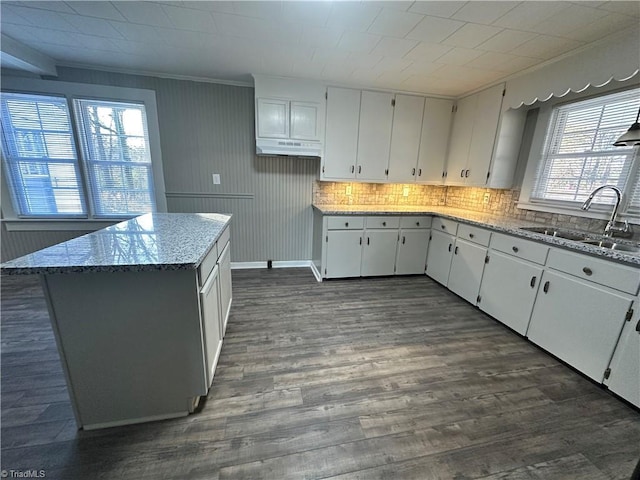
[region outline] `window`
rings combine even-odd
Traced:
[[[634,147],[613,147],[615,140],[626,131],[635,119],[640,103],[640,89],[634,89],[554,107],[544,141],[541,160],[536,173],[530,197],[532,202],[537,202],[575,207],[580,205],[596,187],[606,184],[615,185],[623,191],[627,199],[635,199],[627,203],[628,213],[640,213],[640,191],[638,175],[638,149]],[[594,199],[594,204],[609,205],[615,201],[615,196],[611,190],[605,190]]]
[[[6,172],[15,210],[20,217],[37,218],[108,218],[130,216],[155,211],[153,175],[145,106],[137,103],[86,99],[73,100],[75,123],[72,119],[66,96],[37,95],[17,93],[3,93],[0,104]],[[75,148],[80,147],[80,156]]]

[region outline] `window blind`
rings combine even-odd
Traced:
[[[76,99],[74,103],[77,116],[80,122],[81,138],[89,185],[95,216],[114,216],[146,213],[154,211],[155,207],[150,149],[145,108],[140,104],[82,99]]]
[[[554,109],[545,139],[542,157],[535,179],[532,199],[537,200],[559,202],[583,202],[596,187],[606,184],[614,184],[624,191],[628,188],[634,159],[634,151],[632,147],[613,147],[615,140],[626,131],[634,120],[640,104],[640,89],[635,89],[560,106]],[[613,192],[604,191],[594,199],[594,203],[611,204],[615,199]]]
[[[71,123],[66,99],[61,97],[15,93],[3,93],[0,102],[4,158],[12,196],[19,215],[28,217],[85,216],[86,210],[81,188],[78,159],[74,143]]]

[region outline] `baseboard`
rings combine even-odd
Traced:
[[[272,268],[289,268],[312,267],[312,261],[308,260],[300,260],[298,261],[272,261]],[[254,269],[267,268],[267,261],[261,261],[259,262],[231,262],[231,269]]]
[[[322,277],[320,273],[317,269],[316,266],[313,261],[312,261],[310,265],[310,268],[315,277],[318,282],[322,282]]]

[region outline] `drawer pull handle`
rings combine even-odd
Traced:
[[[360,174],[362,170],[361,164],[359,167],[358,165],[358,173]]]
[[[512,247],[513,252],[517,253],[519,250],[519,248],[515,246]]]
[[[444,230],[446,230],[446,226],[445,225],[441,225],[441,228]]]
[[[402,239],[402,244],[405,244],[405,236],[403,236]]]
[[[475,235],[472,233],[470,233],[469,236],[469,238],[474,238]]]
[[[354,173],[355,169],[354,165],[352,165],[351,168],[351,173]]]
[[[458,248],[460,247],[456,246],[454,250],[454,254],[457,255],[458,251]]]
[[[461,176],[461,178],[464,177],[464,170],[465,169],[461,170],[460,178]]]
[[[448,251],[451,252],[452,248],[452,244],[450,243],[448,247]]]
[[[419,169],[418,170],[418,176],[421,176],[421,171],[423,170]]]
[[[531,279],[530,284],[531,288],[534,288],[536,283],[536,276],[533,276]]]
[[[465,170],[465,178],[468,178],[470,170],[466,169],[468,170]]]
[[[420,222],[416,222],[416,226],[420,226]]]
[[[549,289],[550,283],[549,281],[546,281],[543,287],[543,290],[545,294],[548,293]]]
[[[386,222],[384,220],[382,223],[383,226],[386,226]]]
[[[412,177],[414,174],[415,176],[416,170],[414,167],[412,170]]]
[[[585,267],[581,270],[588,276],[590,276],[594,273],[593,272],[589,267]]]
[[[347,222],[345,222],[345,227],[348,227],[349,225],[349,223]]]
[[[362,244],[362,238],[361,236],[359,240],[361,240],[359,242],[361,246]]]

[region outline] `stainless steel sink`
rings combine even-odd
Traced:
[[[539,233],[559,238],[571,240],[576,241],[581,241],[588,240],[586,235],[575,232],[568,231],[551,227],[521,227],[522,230],[529,231],[535,233]]]
[[[624,252],[635,253],[640,253],[640,247],[632,245],[622,243],[618,243],[613,240],[584,240],[580,243],[597,246],[603,248]]]

